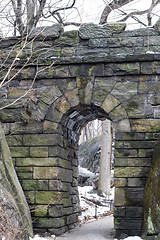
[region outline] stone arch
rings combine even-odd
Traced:
[[[92,104],[90,105],[86,105],[78,104],[80,105],[69,108],[63,115],[60,122],[57,126],[57,130],[60,129],[61,133],[61,141],[59,141],[59,146],[55,146],[54,151],[58,152],[59,151],[58,155],[61,161],[60,168],[61,166],[61,173],[59,177],[59,184],[62,187],[58,189],[61,193],[62,203],[62,213],[61,217],[63,218],[65,223],[65,227],[62,231],[68,230],[75,226],[77,223],[79,211],[78,184],[77,177],[78,179],[78,159],[77,155],[78,145],[78,141],[81,130],[87,123],[93,120],[98,119],[104,120],[110,116],[100,107]],[[58,101],[54,103],[54,107],[52,106],[49,111],[49,115],[46,115],[47,122],[49,121],[51,125],[55,120],[54,115],[51,116],[50,110],[53,112],[53,108],[58,108],[61,112],[64,106],[59,107],[59,103],[64,104],[64,99],[62,96]]]
[[[59,224],[57,226],[52,223],[53,225],[52,231],[59,234],[76,225],[79,211],[77,181],[78,160],[76,152],[78,148],[78,141],[81,129],[90,121],[97,119],[105,120],[107,118],[114,122],[117,132],[130,132],[130,124],[126,110],[119,100],[109,92],[99,89],[99,85],[102,80],[97,78],[95,83],[95,79],[92,77],[76,77],[77,85],[74,89],[61,89],[62,93],[51,105],[45,117],[44,124],[44,131],[49,133],[58,134],[54,137],[58,138],[54,147],[50,147],[50,151],[49,155],[53,157],[53,156],[58,158],[58,167],[61,167],[56,180],[49,180],[50,190],[58,190],[58,198],[59,203],[55,202],[54,203],[60,210],[61,214],[57,215]],[[37,227],[48,226],[41,219],[36,221]],[[56,213],[55,206],[50,206]],[[109,91],[113,87],[113,83],[109,87]],[[50,217],[55,217],[55,214],[50,214]],[[100,100],[99,97],[99,91],[101,91]],[[48,209],[49,213],[53,211],[53,210]],[[47,171],[51,171],[49,167]]]

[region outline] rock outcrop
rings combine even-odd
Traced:
[[[24,195],[15,171],[14,168],[10,151],[6,141],[6,140],[1,124],[0,126],[0,148],[1,152],[0,161],[0,208],[1,222],[0,231],[2,235],[8,239],[19,239],[28,240],[29,236],[33,236],[32,226],[32,222],[31,220],[29,208]]]
[[[149,173],[145,187],[144,196],[144,216],[143,233],[146,235],[156,235],[160,233],[160,185],[160,142],[159,142],[156,147],[153,156],[153,160]]]

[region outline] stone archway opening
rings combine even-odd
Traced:
[[[82,129],[86,126],[86,124],[97,119],[103,121],[104,121],[109,118],[108,114],[101,108],[94,105],[86,106],[88,105],[79,105],[75,107],[70,109],[67,114],[64,115],[61,122],[63,134],[63,145],[67,148],[68,152],[67,158],[68,160],[71,164],[71,168],[72,172],[69,173],[72,175],[72,179],[69,184],[67,183],[68,192],[68,196],[66,198],[66,202],[69,198],[70,199],[72,204],[72,207],[68,205],[64,205],[64,209],[65,209],[68,228],[69,229],[73,228],[77,223],[78,217],[81,211],[80,207],[78,189],[78,169],[79,163],[78,156],[79,140]]]
[[[78,154],[78,168],[79,172],[78,179],[78,185],[81,213],[79,217],[80,222],[84,223],[93,219],[97,219],[102,218],[106,216],[110,216],[113,212],[114,194],[114,160],[113,156],[114,152],[114,135],[113,126],[111,121],[107,119],[103,121],[97,119],[90,122],[84,127],[82,129],[79,141]]]

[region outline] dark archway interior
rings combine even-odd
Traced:
[[[107,118],[109,118],[107,113],[101,108],[94,105],[89,106],[87,105],[78,105],[77,107],[71,108],[67,114],[63,116],[61,123],[64,135],[67,139],[68,147],[73,144],[77,144],[78,142],[80,133],[82,128],[89,122],[96,119],[103,120],[104,120]]]

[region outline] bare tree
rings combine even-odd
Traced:
[[[100,163],[100,167],[98,192],[99,195],[103,194],[109,195],[110,193],[111,174],[111,167],[112,149],[112,132],[111,128],[112,128],[110,119],[109,121],[107,118],[106,120],[102,122],[102,127],[101,146],[101,150]]]
[[[8,24],[14,28],[14,35],[16,35],[18,31],[20,36],[30,33],[30,32],[43,18],[43,21],[51,21],[60,23],[65,24],[64,12],[73,8],[76,2],[76,0],[70,0],[66,1],[60,0],[55,1],[43,0],[5,0],[4,2],[0,0],[0,12],[2,21],[6,21],[3,19],[6,18],[8,22]],[[78,23],[77,24],[73,22],[72,23],[66,22],[67,26],[69,24],[73,24],[77,25]]]
[[[128,18],[132,18],[133,19],[137,22],[145,26],[149,26],[152,25],[153,10],[159,5],[160,1],[160,0],[152,0],[150,7],[142,11],[138,10],[133,10],[131,9],[129,13],[123,10],[122,7],[132,2],[135,2],[135,0],[113,0],[108,3],[108,0],[100,18],[100,24],[102,24],[107,23],[110,13],[116,10],[118,10],[120,15],[120,17],[119,21],[121,22],[125,22]],[[143,15],[146,14],[147,19],[147,23],[140,20],[139,17],[139,16]]]
[[[97,119],[96,120],[89,122],[82,130],[79,142],[81,145],[81,143],[97,136],[100,136],[102,133],[102,121]]]

